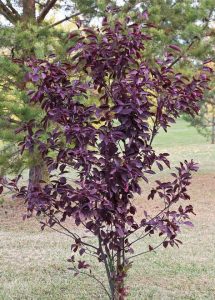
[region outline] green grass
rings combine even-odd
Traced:
[[[154,145],[158,147],[167,147],[165,146],[171,147],[187,145],[204,145],[208,143],[208,142],[205,137],[199,134],[195,128],[190,126],[189,123],[186,122],[182,119],[180,119],[168,129],[167,133],[163,130],[161,129],[159,134],[155,137],[154,141]]]
[[[199,164],[199,172],[204,174],[211,173],[215,173],[215,145],[210,144],[204,137],[200,135],[194,127],[190,127],[188,123],[181,119],[169,129],[167,133],[162,130],[154,139],[154,146],[157,152],[165,152],[170,153],[171,165],[173,166],[177,165],[181,161],[188,160],[192,159]]]
[[[195,176],[191,189],[192,201],[197,215],[193,220],[196,227],[184,230],[181,236],[183,244],[180,249],[160,249],[155,253],[151,253],[140,257],[134,261],[134,266],[129,275],[127,282],[130,288],[129,300],[215,300],[215,224],[214,220],[215,212],[214,198],[215,190],[215,146],[209,144],[197,133],[195,129],[188,126],[182,119],[166,133],[162,132],[155,140],[155,145],[157,152],[170,152],[173,165],[177,164],[179,160],[194,158],[201,166],[201,171]],[[70,247],[71,242],[68,238],[48,230],[41,232],[38,225],[34,219],[23,222],[21,217],[23,212],[22,206],[14,204],[13,200],[7,199],[0,210],[0,300],[82,300],[106,299],[105,295],[98,284],[87,277],[81,276],[74,277],[68,267],[70,266],[66,259],[71,255]],[[96,261],[90,259],[90,263],[95,266],[95,273],[105,282],[105,271]],[[143,196],[137,198],[140,212],[148,205]],[[141,251],[147,245],[141,244],[137,246],[137,251]]]

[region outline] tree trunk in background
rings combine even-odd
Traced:
[[[23,20],[27,23],[32,20],[35,20],[36,22],[36,13],[35,0],[23,0]]]
[[[38,157],[39,158],[35,159],[35,164],[29,166],[29,173],[28,190],[30,193],[32,186],[40,187],[41,185],[41,181],[43,181],[47,182],[49,179],[49,175],[48,170],[46,165],[43,161],[42,158]],[[26,27],[32,22],[36,24],[36,4],[35,0],[23,0],[23,23],[24,23]],[[34,56],[33,50],[32,53],[28,53],[32,56]],[[26,87],[22,88],[25,89],[25,88]]]
[[[23,11],[17,10],[16,11],[16,7],[12,5],[11,1],[3,1],[5,2],[0,1],[0,15],[2,15],[15,27],[18,22],[22,23],[23,32],[32,23],[39,26],[43,21],[49,12],[55,5],[58,0],[47,0],[45,4],[38,17],[36,15],[36,0],[20,0],[19,6]],[[32,160],[36,163],[31,163],[29,170],[29,186],[34,185],[38,186],[41,180],[47,182],[49,178],[48,170],[46,165],[40,157],[36,157],[36,159]],[[27,53],[23,48],[22,54],[17,57],[18,59],[23,58],[23,62],[26,57],[29,56],[33,57],[35,54],[34,45],[31,45],[32,49]],[[26,92],[26,83],[22,80],[17,79],[15,84],[16,88]],[[34,156],[39,155],[34,152],[32,155]],[[16,45],[13,49],[16,51]],[[3,3],[6,2],[6,4]]]
[[[31,189],[35,187],[39,189],[45,184],[43,182],[47,182],[49,181],[49,173],[46,165],[43,161],[43,160],[38,157],[38,164],[36,164],[32,165],[29,169],[29,173],[28,188],[28,192],[34,191]],[[42,182],[40,181],[44,181]]]

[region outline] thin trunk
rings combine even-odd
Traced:
[[[115,283],[115,289],[114,300],[121,300],[125,299],[124,294],[125,281],[124,266],[124,239],[121,239],[121,248],[117,253],[117,277]]]
[[[114,300],[114,283],[111,272],[110,259],[109,255],[109,251],[107,252],[106,250],[104,253],[102,242],[101,236],[100,231],[98,237],[99,249],[101,254],[104,262],[106,273],[109,285],[110,292],[111,298],[109,299]]]
[[[115,295],[114,300],[123,300],[126,298],[125,293],[125,279],[127,275],[125,269],[125,240],[126,239],[122,238],[120,240],[120,250],[118,250],[117,255],[117,268],[116,266],[117,272],[117,279],[115,283]]]
[[[118,250],[117,255],[117,280],[118,278],[119,279],[121,264],[121,252],[122,251]],[[118,300],[120,299],[119,294],[120,294],[121,282],[119,282],[119,280],[118,279],[116,283],[115,286],[115,296],[114,300]]]

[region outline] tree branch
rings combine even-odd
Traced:
[[[151,139],[149,143],[150,147],[151,146],[155,136],[156,136],[157,132],[158,132],[158,128],[155,127],[157,127],[158,117],[158,110],[159,112],[158,108],[157,106],[157,109],[156,114],[152,130],[152,134]]]
[[[183,53],[174,60],[168,67],[170,68],[174,66],[177,62],[181,60],[181,59],[190,49],[196,40],[199,40],[199,38],[195,36],[190,43]]]
[[[8,5],[6,5],[0,0],[0,14],[1,14],[9,21],[13,24],[14,24],[20,19],[6,6]]]
[[[87,9],[80,12],[75,13],[58,21],[48,26],[48,28],[51,28],[60,24],[73,18],[78,16],[82,14],[85,14],[91,11],[91,10],[96,8],[96,6],[94,6],[92,7]]]
[[[37,22],[40,23],[44,20],[46,16],[49,12],[54,6],[58,0],[48,0],[46,4],[42,10],[40,14],[37,19]]]
[[[169,66],[169,68],[170,68],[178,62],[190,49],[193,45],[196,40],[200,40],[201,39],[197,36],[194,36],[190,43],[182,54],[173,61]],[[202,29],[202,34],[204,31],[208,26],[210,22],[210,20],[213,14],[214,10],[213,8],[209,13],[208,18],[207,17],[206,22]]]
[[[106,272],[108,279],[109,286],[111,291],[113,291],[112,281],[110,267],[108,264],[106,256],[103,250],[101,236],[100,231],[99,233],[98,239],[99,245],[99,249],[102,255],[102,258],[104,262],[105,266]]]
[[[45,4],[41,3],[40,2],[40,1],[35,0],[35,2],[39,7],[41,9],[45,7]]]
[[[157,245],[158,246],[153,247],[153,250],[148,250],[141,252],[129,257],[128,259],[130,260],[131,259],[144,254],[151,252],[155,250],[160,247],[163,243],[163,242],[167,240],[167,236],[162,242]]]
[[[43,212],[48,218],[52,219],[55,223],[69,234],[71,235],[74,240],[79,239],[81,239],[81,244],[82,244],[88,247],[95,249],[97,252],[98,248],[97,247],[93,245],[83,241],[80,236],[76,233],[71,232],[67,227],[63,226],[61,222],[59,221],[57,217],[52,215],[53,216],[51,216],[47,214],[45,213],[47,212]]]
[[[63,23],[64,22],[69,20],[77,16],[81,15],[81,12],[77,12],[79,13],[76,13],[67,17],[64,18],[48,26],[48,28],[51,28]]]
[[[86,272],[81,271],[76,268],[68,268],[71,270],[83,275],[85,275],[95,280],[101,285],[103,289],[106,293],[108,297],[110,300],[112,299],[111,296],[103,283],[103,282],[98,279],[95,275],[91,274],[90,274]]]
[[[5,1],[7,2],[7,5],[15,16],[19,19],[20,19],[20,16],[16,9],[13,7],[10,1],[10,0]]]

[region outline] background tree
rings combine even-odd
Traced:
[[[191,125],[196,127],[197,131],[201,134],[206,137],[206,139],[211,141],[212,144],[215,144],[215,102],[214,91],[212,88],[206,95],[206,100],[202,102],[201,107],[200,113],[196,117],[192,119],[185,115],[182,117],[187,121],[191,124]]]
[[[186,75],[190,78],[197,72],[200,64],[207,60],[215,61],[215,12],[214,1],[206,0],[197,1],[191,0],[161,0],[139,1],[125,1],[124,10],[120,10],[118,14],[123,17],[124,14],[129,15],[135,20],[139,14],[142,18],[142,22],[145,22],[145,17],[151,26],[147,31],[154,35],[154,40],[148,48],[147,56],[150,60],[153,57],[162,55],[162,49],[171,44],[176,47],[180,47],[181,51],[176,64],[176,69]],[[214,125],[212,113],[215,108],[214,97],[213,93],[207,93],[204,98],[201,107],[201,113],[194,119],[186,115],[186,119],[191,125],[195,126],[200,133],[206,136],[211,136],[211,141],[214,141]],[[214,88],[214,77],[211,80],[211,87]]]
[[[43,58],[54,52],[55,54],[64,55],[63,50],[63,46],[67,39],[67,35],[59,25],[69,20],[73,20],[78,16],[85,16],[88,21],[96,12],[95,1],[88,0],[84,1],[60,1],[54,0],[44,1],[25,0],[21,1],[0,1],[0,13],[4,19],[1,23],[0,32],[0,39],[1,43],[0,54],[0,87],[1,91],[0,102],[0,124],[1,128],[0,137],[1,145],[0,168],[1,174],[7,174],[11,172],[17,172],[26,168],[30,168],[29,175],[31,181],[37,182],[49,174],[44,168],[43,163],[36,152],[30,156],[20,157],[17,145],[22,138],[22,134],[14,132],[16,127],[26,122],[33,118],[39,119],[43,117],[40,109],[29,104],[28,97],[26,93],[26,85],[24,78],[27,69],[24,63],[25,57],[32,57]],[[55,19],[51,24],[50,13],[56,12],[60,11],[62,16],[57,20]]]
[[[43,227],[47,226],[67,235],[73,239],[72,250],[74,254],[70,260],[76,273],[84,273],[90,266],[79,257],[76,264],[75,255],[94,255],[105,267],[109,285],[109,291],[100,279],[95,278],[92,270],[87,274],[101,283],[109,298],[113,300],[125,299],[127,292],[125,279],[135,257],[154,250],[161,246],[177,246],[182,242],[177,238],[181,226],[190,225],[189,216],[193,211],[192,205],[187,205],[186,201],[190,199],[187,189],[191,182],[191,172],[198,170],[194,161],[181,163],[175,172],[171,173],[172,180],[164,182],[156,180],[156,185],[147,196],[143,194],[143,199],[146,210],[137,217],[137,208],[135,202],[135,194],[141,194],[141,180],[148,182],[152,175],[163,170],[164,166],[170,167],[167,153],[156,153],[153,147],[153,141],[160,128],[167,129],[181,113],[196,114],[208,81],[206,73],[201,73],[190,81],[184,76],[173,70],[175,58],[173,52],[168,53],[152,64],[145,59],[150,38],[139,24],[131,22],[129,18],[123,24],[117,21],[110,25],[105,17],[101,29],[83,28],[80,32],[75,31],[70,34],[70,39],[75,43],[69,48],[70,60],[65,63],[31,59],[28,64],[31,69],[29,78],[36,86],[36,90],[30,92],[32,103],[40,104],[45,114],[38,131],[31,120],[22,127],[25,137],[22,143],[22,151],[39,151],[43,160],[47,165],[54,178],[44,186],[33,183],[30,192],[25,186],[21,188],[19,195],[27,200],[29,216],[34,212],[45,217]],[[77,231],[69,229],[65,220],[74,219],[76,225],[88,230],[91,235],[79,235]],[[147,211],[147,202],[152,199],[161,201],[157,213]],[[72,169],[77,170],[77,180],[73,184],[65,176]],[[134,244],[144,240],[147,246],[139,253],[134,253]],[[87,104],[92,95],[97,95],[97,104]],[[155,245],[150,240],[155,233],[160,237]],[[7,185],[6,179],[1,178],[1,186]],[[88,240],[92,234],[97,241]],[[51,121],[53,125],[52,129],[46,125]],[[74,73],[80,75],[78,80],[74,78]],[[153,96],[155,101],[150,100]],[[15,180],[12,185],[16,186]]]

